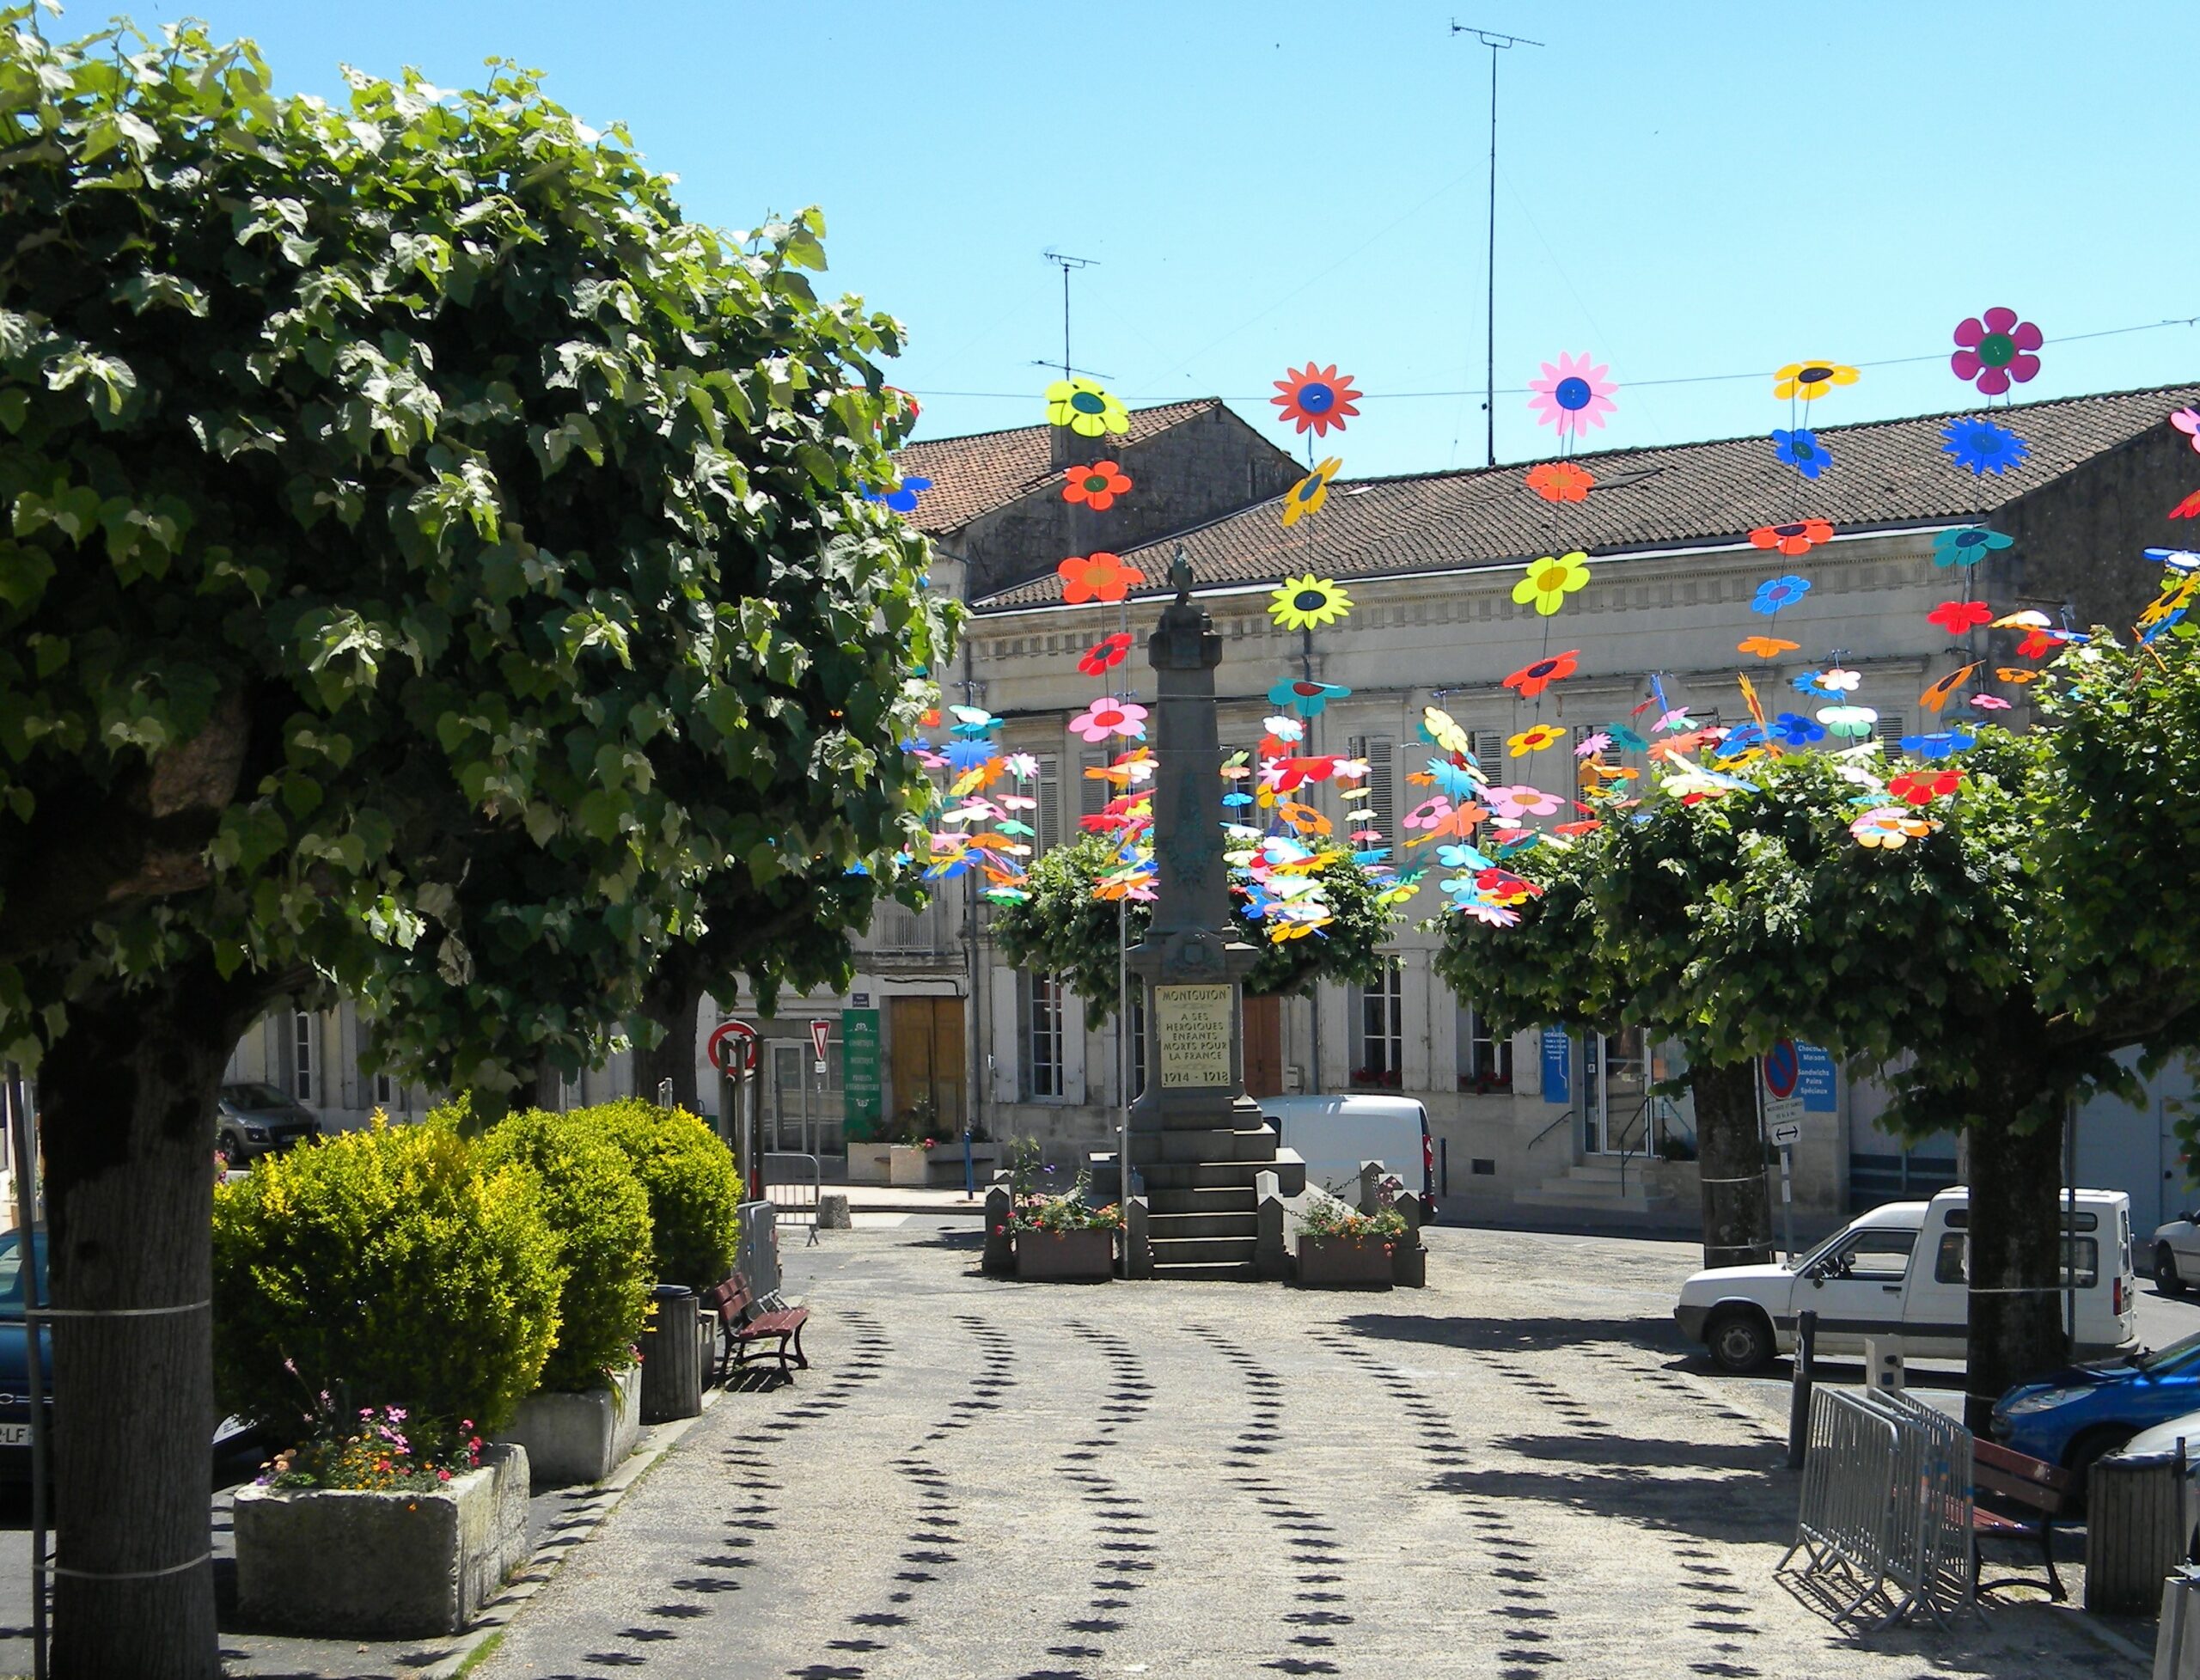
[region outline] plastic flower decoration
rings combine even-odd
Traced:
[[[1133,489],[1133,481],[1112,459],[1080,466],[1072,466],[1064,472],[1063,500],[1084,505],[1102,512],[1111,507],[1115,498]]]
[[[1989,473],[1999,474],[2024,461],[2029,455],[2029,445],[2014,432],[1983,418],[1959,418],[1950,422],[1942,431],[1942,452],[1979,477]]]
[[[1768,727],[1769,738],[1783,747],[1795,749],[1806,747],[1825,738],[1827,731],[1824,726],[1812,719],[1792,712],[1781,712]]]
[[[1946,758],[1968,749],[1976,744],[1976,736],[1958,730],[1946,730],[1901,736],[1899,743],[1903,750],[1929,761]]]
[[[1107,636],[1085,652],[1079,660],[1079,669],[1083,675],[1098,676],[1124,661],[1134,641],[1129,632],[1115,632]]]
[[[2169,518],[2182,518],[2200,517],[2200,491],[2195,491],[2182,499],[2168,514]]]
[[[1564,802],[1560,796],[1545,792],[1531,785],[1513,785],[1488,789],[1486,798],[1490,809],[1497,816],[1516,820],[1530,816],[1547,816],[1556,812]]]
[[[1818,686],[1836,694],[1852,693],[1861,685],[1861,674],[1836,666],[1829,668],[1818,675]]]
[[[1769,660],[1776,658],[1782,653],[1799,650],[1800,645],[1793,641],[1767,635],[1758,634],[1745,638],[1737,645],[1737,652]]]
[[[2000,306],[1988,309],[1983,317],[1966,318],[1955,327],[1952,339],[1959,347],[1951,358],[1951,368],[1958,378],[1972,382],[1982,394],[1991,396],[2007,394],[2014,382],[2026,382],[2036,376],[2041,364],[2036,353],[2044,339],[2036,325],[2020,320],[2015,311]]]
[[[1332,456],[1324,460],[1311,472],[1298,481],[1286,497],[1281,515],[1281,523],[1287,529],[1301,518],[1318,512],[1325,502],[1329,483],[1341,466],[1341,458]]]
[[[1584,500],[1595,481],[1592,473],[1571,461],[1544,461],[1531,468],[1525,480],[1528,486],[1544,500],[1554,503],[1578,503]]]
[[[1852,705],[1838,705],[1818,709],[1815,718],[1834,735],[1849,739],[1863,739],[1872,734],[1879,720],[1879,713],[1872,707]]]
[[[1280,418],[1292,422],[1300,436],[1311,431],[1322,437],[1331,429],[1343,430],[1347,420],[1359,415],[1354,401],[1363,394],[1353,387],[1349,376],[1339,376],[1335,363],[1322,369],[1311,361],[1303,370],[1287,370],[1287,379],[1273,382],[1280,394],[1268,400],[1281,410]]]
[[[1562,352],[1557,363],[1542,363],[1540,378],[1530,380],[1531,406],[1540,424],[1553,426],[1562,438],[1604,424],[1604,417],[1616,408],[1611,398],[1616,386],[1606,379],[1606,365],[1593,365],[1587,353],[1576,357]]]
[[[2012,703],[2004,698],[1988,693],[1980,693],[1969,697],[1965,704],[1975,710],[1990,712],[2010,710]]]
[[[1130,588],[1144,581],[1142,571],[1122,562],[1118,555],[1103,551],[1083,557],[1072,557],[1060,563],[1056,572],[1064,581],[1064,599],[1069,605],[1093,602],[1116,603],[1124,601]]]
[[[1596,757],[1612,744],[1612,736],[1602,730],[1595,730],[1586,735],[1574,748],[1574,756],[1580,759]]]
[[[1813,517],[1804,520],[1757,528],[1747,533],[1750,542],[1757,547],[1772,550],[1790,557],[1801,555],[1818,545],[1830,541],[1834,534],[1832,525],[1824,518]]]
[[[1962,635],[1971,629],[1988,624],[1994,616],[1992,608],[1983,602],[1964,601],[1947,601],[1940,603],[1926,614],[1927,621],[1943,629],[1952,635]]]
[[[1979,667],[1981,662],[1974,662],[1935,681],[1920,695],[1920,705],[1930,712],[1939,713],[1949,699]]]
[[[1330,701],[1348,697],[1353,693],[1349,687],[1309,680],[1286,677],[1274,684],[1266,694],[1271,704],[1281,707],[1287,706],[1303,718],[1317,718]]]
[[[2143,558],[2162,568],[2165,571],[2180,576],[2191,575],[2200,567],[2200,552],[2162,547],[2148,547],[2142,551]]]
[[[1521,919],[1519,910],[1476,899],[1461,897],[1454,900],[1452,907],[1457,913],[1488,926],[1502,928],[1516,926]]]
[[[1966,527],[1942,530],[1934,539],[1934,558],[1935,565],[1967,567],[1976,565],[1993,552],[2013,546],[2014,537],[1982,527]]]
[[[1565,730],[1561,726],[1545,724],[1537,724],[1507,738],[1510,757],[1523,757],[1545,749],[1565,737]]]
[[[1784,575],[1763,581],[1756,591],[1751,602],[1751,610],[1760,614],[1775,615],[1781,609],[1800,600],[1812,588],[1809,580],[1793,575]]]
[[[925,477],[909,477],[902,480],[895,486],[887,490],[865,492],[865,499],[883,504],[894,511],[906,514],[916,512],[920,493],[932,487],[932,481]]]
[[[1349,614],[1354,604],[1344,589],[1333,580],[1318,578],[1311,573],[1299,578],[1286,575],[1280,586],[1271,591],[1269,614],[1275,623],[1286,630],[1309,630],[1345,619]]]
[[[1908,805],[1920,807],[1930,804],[1934,798],[1951,796],[1957,792],[1964,774],[1959,770],[1910,772],[1896,775],[1888,782],[1888,791]]]
[[[1560,612],[1567,596],[1586,587],[1590,578],[1586,553],[1576,549],[1559,557],[1545,556],[1530,563],[1522,579],[1512,588],[1512,599],[1516,604],[1532,604],[1538,615],[1548,617]]]
[[[1934,825],[1928,820],[1911,816],[1901,807],[1879,807],[1857,816],[1849,826],[1851,834],[1861,846],[1891,851],[1899,849],[1913,839],[1922,838],[1931,832]]]
[[[1129,416],[1122,402],[1096,382],[1080,376],[1052,382],[1046,389],[1047,417],[1051,425],[1067,427],[1077,435],[1091,437],[1126,433],[1129,428]]]
[[[1574,674],[1577,668],[1580,653],[1579,650],[1570,650],[1544,657],[1503,678],[1501,686],[1514,690],[1521,699],[1532,699],[1540,695],[1553,683]]]
[[[1853,385],[1860,376],[1856,368],[1823,361],[1788,363],[1776,371],[1773,395],[1778,400],[1814,400],[1835,387]]]
[[[1088,742],[1098,743],[1115,735],[1132,739],[1142,739],[1146,733],[1146,707],[1109,697],[1093,700],[1085,712],[1069,720],[1068,728]]]
[[[1794,467],[1806,480],[1815,480],[1831,465],[1830,453],[1818,439],[1813,431],[1798,427],[1794,430],[1775,429],[1770,434],[1777,459],[1782,463]]]
[[[1823,686],[1819,680],[1822,673],[1816,671],[1803,671],[1790,679],[1791,686],[1796,692],[1806,697],[1822,699],[1833,699],[1838,692]]]

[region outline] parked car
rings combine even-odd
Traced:
[[[1674,1316],[1684,1335],[1706,1345],[1716,1366],[1736,1374],[1758,1370],[1794,1347],[1796,1318],[1805,1310],[1817,1313],[1817,1349],[1826,1353],[1861,1353],[1867,1336],[1887,1341],[1907,1359],[1960,1360],[1966,1353],[1968,1301],[1968,1189],[1959,1186],[1941,1192],[1928,1202],[1896,1202],[1867,1211],[1791,1267],[1780,1264],[1715,1268],[1697,1273],[1684,1286]],[[2136,1282],[2131,1268],[2129,1196],[2123,1192],[2079,1190],[2075,1212],[2065,1211],[2066,1283],[2075,1283],[2078,1354],[2098,1357],[2136,1345]]]
[[[2181,1213],[2156,1228],[2149,1248],[2154,1275],[2160,1292],[2172,1297],[2182,1295],[2191,1285],[2200,1284],[2200,1209]]]
[[[215,1146],[217,1153],[230,1166],[243,1166],[260,1156],[282,1152],[321,1136],[321,1121],[311,1111],[274,1087],[260,1083],[239,1083],[220,1086],[217,1097]]]
[[[2159,1350],[2140,1349],[2122,1359],[2080,1364],[2009,1390],[1995,1405],[1991,1423],[1995,1438],[2017,1451],[2080,1472],[2109,1452],[2123,1450],[2142,1433],[2200,1410],[2200,1333]],[[2200,1445],[2200,1428],[2191,1436]]]
[[[1266,1097],[1257,1099],[1264,1118],[1277,1127],[1280,1145],[1294,1149],[1306,1164],[1308,1182],[1356,1204],[1361,1163],[1378,1159],[1410,1188],[1418,1178],[1418,1194],[1433,1214],[1433,1149],[1426,1109],[1415,1099],[1386,1095],[1343,1094]]]
[[[28,1359],[21,1233],[19,1229],[0,1233],[0,1480],[25,1481],[29,1476],[31,1411],[28,1395]],[[42,1298],[46,1273],[46,1240],[44,1230],[37,1231],[31,1246]],[[50,1329],[40,1329],[46,1402],[50,1408],[52,1374]]]

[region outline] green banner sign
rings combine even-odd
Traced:
[[[883,1099],[880,1012],[876,1009],[845,1009],[840,1018],[845,1136],[852,1141],[864,1141],[874,1136],[882,1121]]]

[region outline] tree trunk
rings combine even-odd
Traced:
[[[215,1422],[209,1315],[214,1097],[227,1059],[260,1000],[198,962],[169,971],[151,987],[129,993],[110,987],[70,1005],[68,1029],[39,1070],[52,1302],[64,1314],[53,1324],[54,1478],[59,1518],[52,1671],[57,1680],[212,1680],[220,1673],[210,1551],[211,1442]]]
[[[644,1050],[638,1041],[632,1056],[636,1092],[646,1101],[657,1102],[661,1080],[671,1080],[675,1104],[695,1114],[704,1113],[698,1086],[697,1044],[699,1011],[706,989],[693,965],[668,952],[650,977],[645,990],[645,1018],[663,1030],[657,1047]]]
[[[2006,1123],[1979,1127],[1970,1134],[1967,1426],[1982,1436],[1989,1430],[1993,1403],[2013,1385],[2049,1374],[2068,1362],[2069,1352],[2063,1320],[2059,1231],[2063,1127],[2060,1115],[2021,1135]],[[2111,1242],[2103,1242],[2103,1262],[2111,1264]]]
[[[1756,1103],[1757,1066],[1752,1060],[1727,1066],[1692,1065],[1690,1075],[1697,1131],[1704,1263],[1707,1268],[1766,1263],[1773,1258],[1764,1160]]]

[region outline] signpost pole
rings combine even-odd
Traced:
[[[1792,1142],[1782,1142],[1780,1146],[1783,1237],[1787,1263],[1792,1266],[1796,1254],[1793,1216],[1792,1167],[1794,1145]]]

